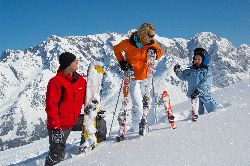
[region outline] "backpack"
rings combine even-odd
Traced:
[[[104,118],[104,112],[106,111],[102,111],[101,109],[101,111],[97,113],[96,122],[96,127],[97,131],[96,134],[97,142],[99,143],[105,141],[106,141],[107,129],[106,122]]]
[[[106,120],[105,122],[104,115],[103,116],[104,112],[104,111],[101,111],[97,113],[96,122],[96,128],[97,132],[95,134],[97,139],[97,143],[99,143],[105,141],[106,141],[107,129]],[[76,124],[72,129],[72,131],[82,131],[84,134],[84,129],[83,125],[84,119],[84,114],[80,114],[79,118],[77,120]]]

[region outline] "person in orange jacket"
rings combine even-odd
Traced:
[[[134,76],[130,83],[130,91],[132,102],[132,127],[134,131],[138,131],[139,127],[140,120],[146,123],[147,121],[147,111],[143,112],[143,98],[145,91],[145,87],[146,79],[148,75],[148,71],[149,69],[147,63],[148,63],[147,54],[148,49],[153,49],[156,54],[156,61],[163,55],[163,51],[154,39],[155,33],[155,27],[151,24],[147,23],[143,23],[140,27],[138,31],[134,32],[128,39],[122,40],[119,44],[114,46],[114,53],[120,65],[121,70],[126,71],[131,68],[134,72]]]

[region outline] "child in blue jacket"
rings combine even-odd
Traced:
[[[208,113],[209,113],[215,110],[216,109],[221,108],[221,106],[217,104],[213,98],[212,99],[211,93],[212,75],[211,70],[209,66],[210,60],[209,55],[208,55],[206,50],[202,48],[197,48],[194,50],[193,65],[184,70],[181,70],[179,64],[175,65],[174,70],[175,73],[180,80],[187,81],[188,83],[188,90],[187,95],[190,99],[191,97],[192,107],[192,121],[196,121],[198,117],[198,115],[204,114],[205,109],[205,107]]]

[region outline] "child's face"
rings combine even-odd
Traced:
[[[199,55],[195,55],[194,59],[194,63],[193,61],[194,65],[201,66],[202,62],[202,57]]]

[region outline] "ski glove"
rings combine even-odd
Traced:
[[[157,49],[155,47],[151,46],[147,49],[147,52],[149,52],[149,51],[153,53],[153,54],[157,53]]]
[[[64,134],[63,136],[63,132],[62,129],[53,129],[52,132],[52,141],[56,143],[58,143],[62,142]]]
[[[123,60],[119,62],[121,70],[123,71],[127,71],[132,69],[132,67],[127,61]]]
[[[198,97],[201,93],[202,92],[200,92],[196,89],[193,93],[192,95],[191,93],[191,99],[194,99]]]
[[[181,65],[177,64],[174,66],[174,70],[175,74],[177,74],[181,71],[180,66]]]

